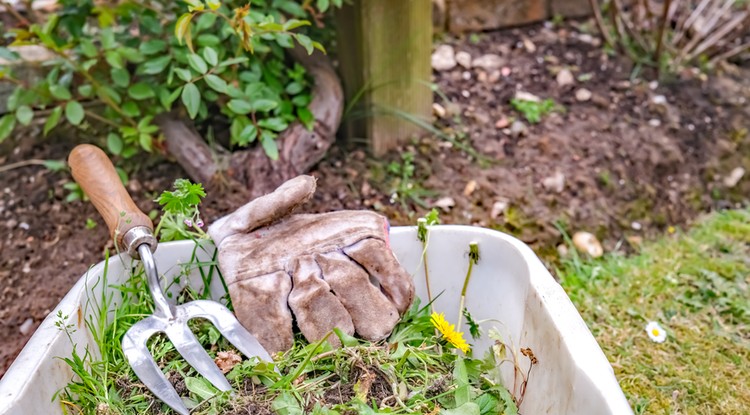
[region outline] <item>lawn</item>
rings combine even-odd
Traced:
[[[562,285],[580,312],[613,366],[617,377],[636,414],[746,414],[750,405],[750,390],[746,383],[750,375],[750,210],[737,210],[715,213],[699,220],[686,232],[669,232],[663,238],[643,245],[639,253],[629,256],[612,254],[599,259],[585,259],[574,255],[567,259],[558,271]],[[667,339],[662,343],[653,342],[644,329],[650,321],[657,321],[667,332]]]

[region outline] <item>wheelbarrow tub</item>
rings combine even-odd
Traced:
[[[477,321],[490,320],[481,326],[485,334],[472,347],[480,356],[495,342],[486,335],[491,326],[500,333],[509,350],[518,355],[519,371],[510,363],[499,366],[506,387],[518,394],[522,374],[527,372],[530,362],[517,351],[530,347],[537,360],[529,376],[524,399],[519,409],[522,414],[633,414],[608,361],[568,297],[531,249],[519,240],[497,231],[469,226],[435,226],[430,231],[427,261],[435,309],[444,312],[448,320],[456,323],[461,291],[468,265],[469,242],[478,242],[481,259],[473,270],[466,297],[466,307]],[[0,382],[0,414],[62,414],[61,402],[51,398],[68,383],[74,374],[60,358],[70,356],[74,343],[81,354],[86,347],[96,357],[99,352],[85,321],[98,318],[97,309],[102,299],[102,287],[122,284],[128,276],[132,265],[132,259],[119,256],[93,266],[77,283],[39,327]],[[185,269],[194,254],[202,261],[210,261],[214,251],[213,245],[199,246],[190,241],[161,243],[155,255],[157,265],[167,280],[180,279],[172,288],[176,293],[185,283],[200,288],[203,284],[199,271]],[[417,295],[426,303],[426,294],[422,248],[414,227],[392,227],[391,246],[400,262],[414,277]],[[218,299],[226,294],[218,279],[213,278],[210,289],[213,296]],[[59,322],[72,327],[71,340],[55,325]],[[115,307],[119,294],[114,288],[107,288],[113,300],[108,307]],[[468,334],[468,326],[460,329]]]

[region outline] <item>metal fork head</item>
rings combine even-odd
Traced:
[[[227,308],[218,302],[203,300],[198,300],[177,306],[168,303],[159,284],[158,273],[149,247],[144,244],[139,247],[138,251],[143,262],[150,290],[155,302],[155,309],[153,315],[138,322],[129,329],[122,340],[123,353],[139,379],[160,399],[181,415],[188,415],[188,410],[149,352],[147,346],[148,339],[155,334],[163,331],[186,361],[219,390],[226,391],[232,390],[230,384],[209,355],[205,351],[187,325],[188,321],[194,318],[204,318],[210,321],[228,341],[247,357],[255,356],[264,361],[272,361],[271,357],[254,336],[247,331]]]

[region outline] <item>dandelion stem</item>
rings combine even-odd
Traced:
[[[465,301],[466,293],[473,269],[473,265],[477,263],[479,259],[479,251],[477,242],[470,242],[469,247],[469,264],[466,276],[465,275],[464,283],[462,288],[459,307],[458,314],[458,320],[457,327],[460,329],[462,322],[463,312]]]

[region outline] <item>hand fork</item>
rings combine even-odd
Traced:
[[[122,341],[123,352],[138,378],[160,399],[181,415],[186,415],[190,413],[149,352],[146,345],[149,338],[159,332],[165,333],[182,357],[212,384],[221,391],[232,390],[230,384],[187,326],[189,319],[204,318],[212,322],[223,336],[247,357],[257,356],[261,360],[272,361],[271,357],[254,336],[247,331],[227,308],[218,302],[206,300],[198,300],[177,306],[169,303],[165,297],[160,285],[159,276],[153,256],[157,243],[153,233],[153,223],[134,203],[123,186],[113,166],[103,151],[93,145],[78,145],[70,154],[69,163],[73,177],[88,196],[107,224],[119,247],[133,258],[142,260],[149,288],[155,305],[153,314],[133,325],[126,333]]]

